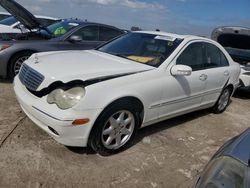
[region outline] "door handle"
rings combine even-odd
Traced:
[[[207,75],[205,74],[201,74],[203,75],[200,75],[199,79],[202,81],[208,80],[207,79]]]
[[[229,76],[229,74],[230,74],[228,70],[227,69],[224,73],[225,76]]]

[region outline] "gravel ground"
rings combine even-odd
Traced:
[[[150,126],[140,130],[137,138],[132,147],[123,152],[113,156],[106,157],[102,157],[85,148],[69,148],[59,144],[50,137],[31,122],[21,110],[17,102],[12,88],[12,84],[4,81],[0,81],[0,165],[0,187],[76,187],[101,187],[105,188],[116,187],[144,187],[185,188],[192,187],[198,175],[214,153],[224,142],[240,133],[250,126],[250,92],[240,92],[232,98],[232,102],[227,110],[222,114],[216,115],[204,110],[179,117]]]

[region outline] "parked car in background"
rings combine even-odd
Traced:
[[[195,186],[195,188],[250,188],[250,149],[249,145],[250,141],[250,129],[248,129],[240,135],[235,137],[229,141],[219,149],[205,168],[198,180]]]
[[[44,30],[48,32],[46,26],[50,25],[58,21],[60,21],[56,18],[47,17],[41,16],[37,16],[37,19],[35,16],[13,0],[1,0],[0,5],[9,12],[12,16],[0,21],[0,40],[10,40],[25,39],[25,40],[34,38],[34,36],[38,39],[46,39],[49,37],[50,33],[49,33],[45,36],[40,35],[40,30]]]
[[[0,39],[1,40],[8,40],[15,39],[15,37],[17,34],[30,32],[23,24],[18,21],[15,17],[11,16],[0,21],[0,34],[2,35]],[[46,27],[58,21],[59,21],[59,19],[45,16],[37,16],[36,14],[35,18],[36,17],[40,24],[44,27]]]
[[[250,28],[236,27],[219,27],[214,30],[212,34],[212,39],[218,42],[223,46],[225,47],[225,48],[234,60],[234,61],[239,63],[241,65],[240,86],[241,87],[249,87],[250,89]]]
[[[6,78],[7,76],[12,79],[18,73],[21,66],[23,62],[30,57],[33,53],[40,52],[49,51],[72,50],[82,50],[91,49],[96,47],[103,43],[108,41],[116,37],[125,33],[125,31],[119,29],[112,26],[97,23],[93,23],[80,20],[76,19],[68,19],[62,20],[51,25],[46,27],[33,15],[20,5],[14,1],[1,0],[0,4],[13,15],[27,28],[31,31],[36,30],[36,31],[27,33],[23,33],[15,37],[15,40],[5,41],[0,41],[0,76]]]
[[[51,35],[52,39],[48,40],[36,40],[8,41],[0,41],[0,76],[5,78],[7,77],[12,78],[18,73],[23,62],[30,57],[33,53],[40,52],[50,51],[73,50],[81,50],[92,49],[98,46],[103,43],[108,41],[120,35],[124,34],[124,31],[114,27],[102,24],[96,23],[92,23],[79,20],[70,19],[68,20],[64,20],[58,23],[52,25],[46,28],[54,35]],[[47,32],[43,31],[43,35],[46,36]]]
[[[0,21],[11,16],[9,13],[4,12],[0,12]]]
[[[15,92],[22,108],[28,117],[60,143],[70,146],[90,146],[96,151],[104,155],[118,151],[130,143],[138,129],[175,116],[206,108],[212,108],[215,113],[221,113],[227,108],[231,95],[238,86],[239,82],[240,67],[232,59],[222,46],[210,39],[199,37],[178,35],[160,32],[133,32],[122,36],[94,50],[80,51],[74,51],[50,52],[33,54],[23,65],[19,75],[15,77],[14,86]]]

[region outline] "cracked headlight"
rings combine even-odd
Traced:
[[[47,102],[50,104],[56,104],[59,108],[64,110],[67,109],[71,108],[77,104],[78,104],[80,100],[84,97],[85,93],[85,89],[81,87],[74,87],[74,88],[67,90],[66,91],[62,89],[57,89],[53,91],[49,94],[47,98]]]

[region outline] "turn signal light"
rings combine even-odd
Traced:
[[[89,122],[90,120],[87,118],[83,118],[85,119],[77,119],[72,122],[72,125],[76,125],[75,126],[79,125],[83,125]]]

